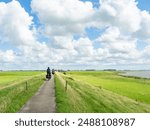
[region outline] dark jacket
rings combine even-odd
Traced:
[[[50,74],[50,68],[48,68],[47,71],[48,74]]]

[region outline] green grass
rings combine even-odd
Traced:
[[[26,71],[22,72],[1,72],[0,74],[0,84],[4,86],[0,88],[0,112],[7,113],[18,112],[21,108],[35,93],[43,83],[44,81],[44,77],[43,72],[38,72],[34,71],[29,72]],[[27,83],[27,88],[26,85],[26,81]],[[3,82],[1,82],[1,81],[5,81]]]
[[[8,71],[4,72],[0,72],[0,89],[4,87],[7,87],[7,85],[11,86],[9,85],[16,83],[14,82],[18,83],[20,81],[28,79],[34,77],[34,76],[42,74],[44,72],[38,71]]]
[[[62,86],[62,84],[56,75],[54,78],[55,85],[57,86],[56,89],[56,96],[57,94],[56,98],[57,110],[57,112],[65,111],[69,111],[69,109],[70,109],[68,105],[69,103],[68,102],[68,98],[67,100],[68,95],[67,94]]]
[[[101,87],[105,89],[121,95],[126,96],[133,99],[141,102],[150,104],[150,80],[148,79],[138,78],[134,77],[132,78],[119,76],[117,72],[106,72],[101,71],[97,72],[73,72],[69,73],[72,74],[70,75],[78,79],[80,79],[85,82],[89,84],[93,85],[97,87]]]
[[[55,80],[56,78],[56,91],[57,111],[60,112],[150,112],[150,106],[149,102],[150,98],[150,81],[145,79],[139,79],[123,77],[118,75],[118,72],[106,72],[102,71],[88,72],[80,71],[82,72],[68,72],[65,76],[61,73],[56,73]],[[65,83],[66,79],[68,83],[67,91],[65,91]]]

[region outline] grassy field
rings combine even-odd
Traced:
[[[148,79],[125,77],[120,76],[119,77],[118,72],[100,71],[86,72],[88,71],[82,71],[78,72],[68,72],[64,74],[62,73],[56,73],[55,79],[56,89],[56,93],[57,111],[60,112],[129,112],[127,113],[134,112],[150,112],[150,80]],[[67,82],[67,91],[66,88],[66,80]]]
[[[43,72],[37,71],[16,71],[12,72],[0,72],[0,112],[18,112],[20,109],[39,88],[42,84],[43,83],[45,78],[44,77]]]
[[[4,72],[0,72],[0,89],[4,88],[5,86],[5,88],[12,85],[13,84],[20,82],[24,81],[22,80],[27,80],[37,75],[37,76],[43,73],[44,72],[38,71],[6,71]]]

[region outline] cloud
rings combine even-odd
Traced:
[[[13,51],[12,50],[8,50],[4,52],[0,50],[0,61],[3,62],[10,62],[10,64],[13,60],[14,62],[15,56],[15,55]]]
[[[61,36],[68,35],[72,35],[78,33],[82,33],[87,25],[92,19],[91,19],[94,12],[94,10],[91,2],[84,2],[77,0],[55,0],[48,1],[50,0],[32,0],[31,6],[34,12],[36,12],[42,24],[44,24],[45,28],[45,32],[50,35],[58,35],[56,36],[63,35]]]
[[[13,61],[15,64],[16,60],[18,64],[22,64],[24,62],[32,62],[30,63],[37,62],[44,62],[48,60],[49,59],[48,54],[49,56],[49,49],[46,44],[40,43],[34,35],[34,30],[32,30],[33,22],[33,17],[28,14],[23,7],[22,8],[19,2],[14,0],[14,1],[7,3],[8,4],[1,2],[0,5],[0,29],[1,27],[0,34],[0,38],[2,39],[0,44],[6,44],[8,43],[12,45],[15,50],[8,50],[5,52],[1,51],[1,56],[4,62],[5,61]],[[15,54],[14,51],[16,51],[16,47],[18,51]]]
[[[122,35],[129,35],[132,37],[146,41],[150,42],[149,41],[150,31],[149,32],[150,22],[150,13],[147,11],[146,10],[142,11],[138,8],[136,0],[117,0],[113,1],[107,0],[101,0],[101,4],[100,8],[96,11],[95,16],[95,21],[97,21],[96,27],[97,26],[115,27],[119,28],[120,31]]]
[[[133,39],[129,37],[127,37],[121,34],[120,30],[116,27],[111,27],[109,28],[108,28],[104,34],[99,38],[99,41],[105,45],[110,51],[110,52],[115,53],[127,53],[127,54],[131,52],[132,51],[134,50],[132,49],[136,49],[136,41],[137,43],[136,39]]]
[[[99,50],[103,52],[104,49],[106,53],[105,59],[108,59],[104,61],[107,62],[109,62],[115,64],[127,64],[131,62],[133,63],[139,61],[142,55],[142,51],[141,53],[137,48],[137,39],[122,35],[120,29],[116,27],[110,27],[97,39],[97,43],[98,42],[102,44],[103,44],[103,49]]]
[[[54,40],[53,43],[53,47],[57,49],[65,49],[72,50],[73,49],[72,38],[72,37],[58,36],[54,36],[53,39]]]
[[[78,40],[74,40],[73,42],[75,50],[78,52],[78,57],[83,57],[83,58],[87,57],[91,57],[94,53],[94,49],[91,41],[87,38],[81,38]]]
[[[150,15],[148,11],[141,11],[137,6],[138,3],[134,0],[121,0],[123,1],[118,0],[114,1],[106,0],[101,0],[101,4],[100,8],[96,11],[95,16],[95,23],[97,20],[97,24],[95,24],[95,27],[102,27],[102,26],[106,27],[106,31],[103,32],[96,41],[100,43],[103,47],[97,50],[101,50],[97,52],[103,52],[107,50],[107,56],[108,62],[118,64],[144,64],[146,61],[148,54],[149,48],[147,45],[146,47],[142,49],[138,49],[137,45],[139,40],[141,41],[141,45],[143,41],[144,42],[150,43],[149,38],[150,34],[149,27],[150,19]],[[103,62],[107,63],[107,59]],[[147,63],[149,63],[148,61],[147,59]]]
[[[1,2],[0,5],[0,27],[1,29],[0,34],[5,37],[7,37],[12,44],[20,45],[21,44],[28,45],[31,43],[29,42],[33,40],[32,33],[33,32],[29,30],[29,28],[32,24],[32,17],[28,15],[28,13],[20,6],[19,2],[15,1],[13,1],[11,2],[6,4]]]
[[[117,0],[113,1],[107,0],[101,0],[101,5],[99,9],[96,14],[96,19],[105,25],[105,24],[109,26],[117,26],[122,32],[123,33],[131,33],[135,32],[140,29],[141,20],[141,12],[139,8],[137,6],[137,2],[134,1],[136,0]]]
[[[100,67],[102,65],[111,67],[112,65],[121,66],[127,64],[136,65],[140,64],[150,63],[150,61],[147,60],[149,55],[150,49],[149,45],[139,49],[137,45],[144,42],[150,43],[150,23],[150,16],[149,12],[145,11],[141,11],[137,6],[138,3],[134,0],[117,0],[113,1],[109,0],[100,0],[100,7],[94,8],[91,2],[85,2],[78,0],[32,0],[31,3],[32,13],[38,17],[40,23],[37,27],[35,21],[33,21],[33,16],[30,16],[20,4],[18,1],[14,0],[6,4],[7,3],[0,2],[0,46],[10,43],[13,48],[4,50],[0,50],[0,62],[13,62],[17,65],[26,68],[35,68],[37,67],[42,68],[46,67],[50,65],[54,66],[69,67],[75,66],[83,68],[82,66],[92,67]],[[96,39],[92,40],[88,37],[86,32],[88,28],[94,28],[99,29],[105,29]],[[73,38],[77,34],[80,36],[77,38]],[[138,41],[143,41],[140,43]]]
[[[146,11],[142,11],[141,14],[141,20],[142,18],[140,25],[140,29],[136,31],[138,32],[135,32],[134,36],[142,40],[150,43],[150,39],[149,35],[150,37],[150,32],[149,27],[150,29],[150,23],[149,25],[150,21],[150,13]]]

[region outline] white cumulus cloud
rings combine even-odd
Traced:
[[[88,23],[92,20],[91,17],[93,15],[94,11],[93,7],[91,2],[84,2],[77,0],[32,0],[31,6],[34,12],[36,12],[41,22],[41,23],[45,25],[45,32],[50,35],[70,35],[83,32]]]
[[[138,8],[136,0],[100,0],[100,6],[96,8],[93,7],[92,3],[88,1],[84,2],[80,0],[31,0],[31,5],[33,16],[27,12],[25,10],[20,4],[19,1],[14,0],[8,3],[0,2],[0,47],[4,45],[7,46],[11,45],[12,48],[0,48],[0,62],[14,62],[21,66],[34,68],[39,65],[39,67],[51,65],[64,67],[75,66],[83,68],[82,66],[85,65],[90,67],[95,66],[100,68],[100,65],[105,65],[110,67],[113,65],[119,66],[128,64],[135,65],[139,65],[150,64],[150,60],[147,60],[150,55],[150,45],[149,47],[150,39],[150,13],[147,11],[143,11]],[[92,32],[87,32],[87,28],[94,28],[99,29],[105,29],[93,40],[90,39],[87,34]],[[40,23],[37,27],[35,20],[32,20],[35,14],[38,18]],[[142,43],[146,41],[147,45],[143,46]],[[76,39],[75,35],[80,35]]]

